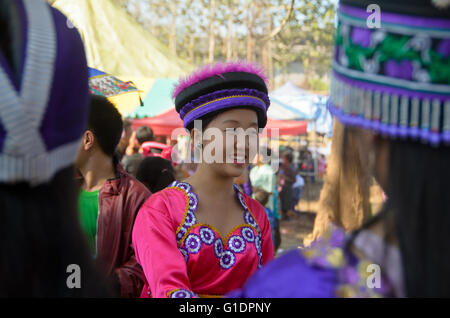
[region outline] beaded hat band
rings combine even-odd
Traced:
[[[339,20],[337,30],[330,95],[328,106],[331,112],[344,124],[370,129],[392,138],[414,138],[433,145],[450,144],[450,19],[412,16],[399,13],[384,12],[381,7],[381,28],[369,28],[366,21],[373,12],[366,12],[365,8],[341,4],[338,11]]]

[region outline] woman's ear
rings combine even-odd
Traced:
[[[83,135],[83,149],[86,151],[88,151],[93,148],[95,141],[95,137],[92,131],[88,130],[86,130]]]

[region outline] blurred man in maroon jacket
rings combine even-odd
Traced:
[[[92,96],[90,113],[87,128],[83,135],[76,161],[76,167],[81,176],[79,201],[80,221],[92,251],[98,262],[105,268],[106,272],[117,284],[117,291],[123,297],[139,297],[143,286],[142,270],[135,258],[135,254],[131,244],[132,229],[136,215],[140,207],[150,195],[149,191],[137,180],[126,173],[118,163],[114,153],[121,137],[123,124],[120,113],[106,98],[99,96]]]

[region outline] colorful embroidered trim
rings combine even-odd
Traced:
[[[369,12],[343,5],[339,10],[339,21],[336,36],[336,45],[331,82],[330,98],[328,102],[329,109],[339,120],[348,125],[360,126],[393,137],[420,139],[433,145],[450,144],[450,75],[450,25],[448,21],[428,18],[424,21],[397,14],[382,14],[382,29],[368,29],[366,23]]]
[[[169,298],[199,298],[198,295],[193,292],[186,289],[177,289],[167,292],[166,297]]]
[[[336,288],[336,296],[345,298],[350,297],[362,297],[360,298],[373,297],[377,298],[390,295],[392,291],[391,286],[385,278],[381,277],[380,288],[369,288],[367,284],[367,279],[372,272],[367,271],[368,267],[372,262],[362,258],[357,258],[351,255],[354,261],[350,261],[350,257],[343,248],[346,236],[343,230],[332,225],[325,233],[320,240],[313,243],[310,247],[300,250],[300,252],[311,266],[316,266],[320,268],[324,268],[335,269],[337,272],[339,284]]]
[[[181,190],[185,193],[187,202],[184,218],[176,233],[177,243],[179,249],[187,263],[189,259],[189,254],[198,254],[203,244],[208,245],[213,245],[215,254],[219,261],[219,266],[225,270],[231,268],[236,262],[236,254],[244,252],[248,243],[254,243],[258,256],[258,268],[262,267],[262,233],[252,213],[243,200],[242,194],[237,186],[234,186],[238,199],[244,210],[244,219],[247,224],[242,224],[235,227],[224,238],[218,230],[211,225],[205,224],[191,223],[194,219],[196,223],[195,212],[198,205],[198,197],[192,190],[192,186],[183,182],[174,181],[169,187],[170,188]],[[196,227],[200,227],[199,231],[199,235],[189,232]],[[241,235],[233,234],[241,227]],[[190,200],[196,201],[192,204]]]

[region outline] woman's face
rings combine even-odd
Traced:
[[[217,174],[228,177],[236,177],[240,176],[249,163],[253,161],[258,151],[259,142],[258,135],[258,121],[256,111],[249,109],[232,109],[217,115],[209,124],[203,132],[203,151],[202,164],[208,164],[209,168],[214,169]]]

